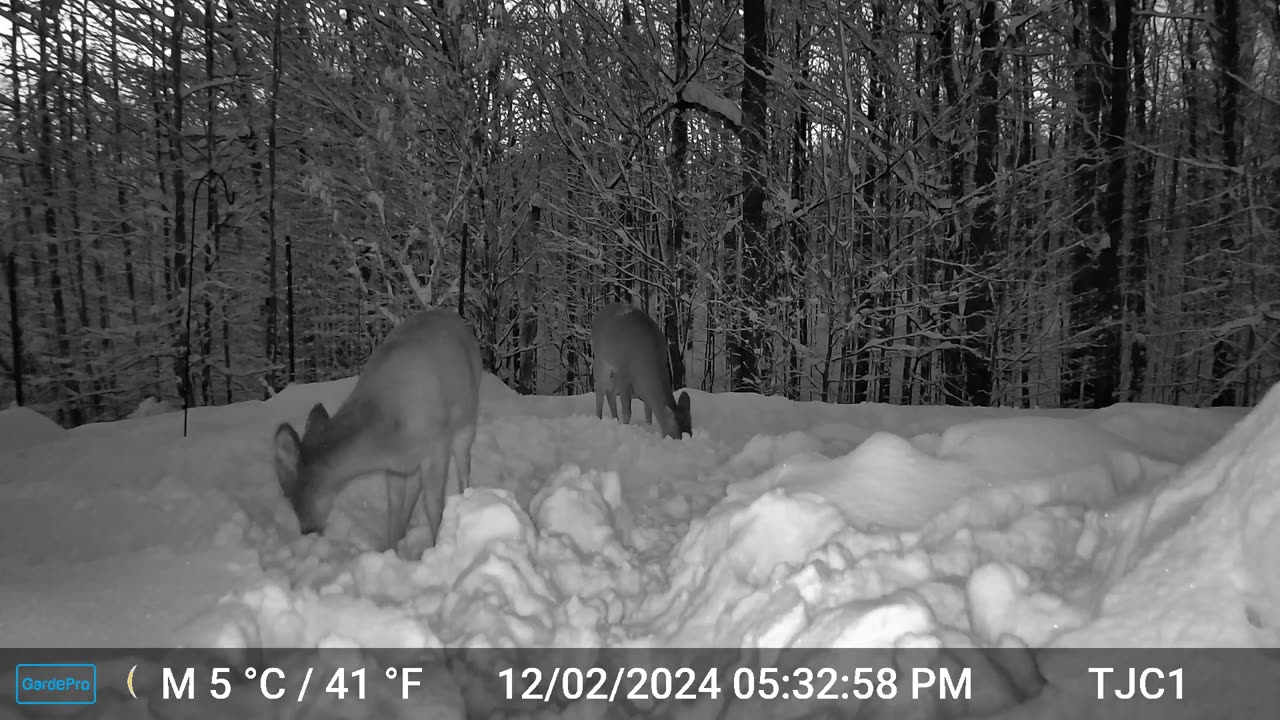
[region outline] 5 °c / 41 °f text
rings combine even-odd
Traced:
[[[377,682],[379,672],[367,673],[364,667],[294,668],[288,673],[280,667],[245,667],[237,672],[228,667],[211,667],[207,692],[213,700],[224,700],[230,697],[234,687],[259,695],[266,700],[289,700],[300,702],[313,695],[322,693],[326,696],[339,700],[365,700],[367,696],[366,679]],[[177,669],[166,667],[162,669],[162,699],[167,700],[192,700],[202,694],[199,688],[200,681],[194,668]],[[388,667],[381,673],[399,693],[402,700],[408,700],[415,688],[423,687],[424,668],[418,667],[393,667]]]

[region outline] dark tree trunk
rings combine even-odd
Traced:
[[[25,405],[25,381],[23,361],[24,348],[22,326],[19,262],[18,257],[20,228],[25,227],[27,236],[34,235],[34,225],[30,202],[17,201],[10,206],[12,243],[6,253],[6,274],[10,306],[11,372],[15,387],[15,400],[19,406]],[[13,140],[16,152],[20,156],[27,154],[23,135],[27,132],[23,122],[18,44],[19,25],[11,22],[10,49],[11,84],[11,112],[13,127]],[[17,171],[19,189],[14,193],[15,197],[24,200],[30,197],[25,163],[18,163]],[[13,18],[17,18],[20,5],[19,0],[11,0],[10,9]],[[19,206],[24,223],[19,223]]]
[[[876,217],[878,178],[879,169],[871,152],[866,152],[863,161],[861,191],[864,215],[860,220],[861,230],[856,258],[867,259],[882,256],[877,241],[882,235]],[[869,319],[854,326],[852,344],[856,348],[853,363],[852,403],[859,403],[879,400],[872,397],[873,356],[867,340],[875,338],[881,327],[878,310]],[[867,82],[866,119],[868,126],[875,127],[880,121],[880,110],[884,100],[883,69],[879,60],[871,60]],[[860,288],[850,296],[858,299],[858,307],[878,309],[887,307],[882,295]],[[883,4],[878,0],[871,5],[872,18],[871,33],[878,36],[882,31],[883,19]],[[852,275],[860,281],[870,281],[875,268],[855,267]]]
[[[1077,243],[1072,252],[1072,329],[1079,345],[1071,354],[1068,371],[1062,391],[1063,404],[1067,406],[1102,407],[1113,403],[1117,380],[1109,340],[1114,334],[1115,308],[1119,306],[1113,300],[1118,268],[1116,248],[1100,241],[1097,232],[1098,207],[1097,196],[1100,183],[1100,162],[1097,139],[1101,135],[1107,60],[1105,52],[1106,34],[1110,24],[1110,13],[1105,0],[1075,0],[1076,20],[1074,31],[1075,47],[1082,57],[1076,77],[1078,107],[1074,131],[1078,156],[1076,164],[1076,208],[1074,221]]]
[[[977,96],[978,103],[975,187],[981,198],[976,208],[967,250],[966,265],[975,268],[979,276],[973,292],[966,300],[964,326],[969,343],[975,343],[979,347],[969,347],[963,356],[965,388],[968,401],[974,405],[985,406],[991,403],[992,377],[990,362],[992,342],[987,341],[986,322],[993,308],[992,290],[988,280],[995,249],[996,204],[994,196],[999,144],[998,91],[1001,59],[995,0],[986,0],[981,7],[979,39],[980,43],[980,77]]]
[[[1150,218],[1153,202],[1153,157],[1144,152],[1136,160],[1134,179],[1131,236],[1126,268],[1126,309],[1133,327],[1145,329],[1148,253],[1149,236],[1147,224]],[[1131,23],[1134,94],[1134,116],[1135,132],[1140,142],[1147,142],[1147,117],[1148,89],[1145,71],[1145,46],[1144,23]],[[1147,358],[1146,332],[1135,332],[1131,334],[1129,354],[1130,384],[1127,400],[1134,402],[1141,401],[1146,380]]]
[[[793,273],[792,281],[796,342],[790,344],[790,359],[791,397],[799,400],[805,387],[804,382],[808,353],[802,352],[802,348],[808,348],[809,338],[807,303],[807,284],[809,256],[808,239],[808,223],[802,215],[791,222],[790,233]],[[806,96],[802,94],[793,127],[791,155],[791,195],[796,208],[804,208],[809,170],[808,145],[810,119]],[[807,49],[804,37],[805,25],[797,19],[794,30],[794,52],[800,71],[801,93],[807,89],[810,74]]]
[[[69,262],[78,328],[83,332],[90,328],[90,317],[83,242],[85,231],[81,217],[78,172],[74,151],[78,144],[75,134],[74,111],[71,104],[70,82],[57,83],[56,112],[61,132],[63,170],[67,189],[67,211],[70,218],[70,231],[67,236],[69,248],[67,258]],[[70,52],[67,53],[60,39],[56,45],[56,66],[60,72],[70,73],[80,33],[78,29],[72,28],[70,34]],[[79,341],[73,349],[77,363],[87,359]],[[92,403],[92,385],[86,403]],[[78,111],[88,115],[88,108]],[[87,374],[92,377],[94,373],[90,370]],[[90,414],[95,408],[89,407]]]
[[[25,137],[28,130],[24,117],[24,106],[22,102],[22,86],[20,68],[19,36],[20,26],[11,22],[10,47],[9,55],[10,63],[10,73],[11,111],[14,147],[19,156],[25,156],[27,152]],[[37,233],[31,200],[33,192],[27,169],[27,163],[17,163],[17,175],[20,188],[19,201],[13,204],[14,212],[20,205],[26,238],[34,237]],[[30,247],[30,265],[32,269],[33,290],[38,298],[41,287],[38,272],[39,258],[34,242]],[[10,13],[16,18],[22,5],[22,0],[10,0]],[[47,316],[41,313],[39,323],[47,328]],[[17,233],[19,227],[15,221],[14,232]],[[14,251],[18,249],[15,242]]]
[[[457,311],[460,317],[466,318],[465,309],[466,283],[468,276],[467,269],[470,249],[469,224],[464,217],[460,233],[460,250]]]
[[[1220,98],[1218,106],[1222,132],[1223,162],[1229,171],[1237,171],[1239,164],[1237,130],[1241,84],[1239,0],[1213,0],[1214,22],[1218,32],[1218,51]],[[1237,348],[1230,337],[1223,337],[1216,341],[1213,350],[1212,376],[1219,389],[1212,400],[1212,406],[1233,406],[1239,404],[1237,393],[1237,381],[1233,378],[1239,361]],[[1234,302],[1234,293],[1230,290],[1236,247],[1234,221],[1235,209],[1230,193],[1223,193],[1221,213],[1226,225],[1218,233],[1222,258],[1220,262],[1219,280],[1221,304],[1226,307]],[[1234,178],[1236,173],[1230,172],[1228,178]]]
[[[63,291],[62,262],[56,209],[59,204],[54,169],[53,127],[49,99],[52,92],[50,79],[54,72],[48,44],[51,33],[49,15],[53,10],[51,1],[41,0],[38,22],[40,67],[36,92],[40,132],[37,155],[37,163],[43,184],[44,204],[43,214],[45,239],[48,257],[48,281],[54,313],[54,331],[57,339],[59,374],[65,372],[64,364],[72,362],[67,313]],[[66,380],[66,404],[59,408],[59,418],[77,426],[81,421],[79,385],[73,376]]]
[[[286,234],[284,238],[285,286],[286,299],[285,310],[288,379],[291,383],[296,381],[296,330],[297,320],[295,302],[295,288],[296,284],[294,256],[294,248],[292,235]]]
[[[482,312],[483,335],[481,343],[483,364],[490,371],[501,376],[498,329],[500,313],[499,289],[496,285],[497,267],[496,249],[487,222],[483,220],[486,197],[484,186],[477,188],[477,216],[481,218],[481,246],[484,250],[482,279],[483,285],[482,295],[484,304]]]
[[[215,287],[213,283],[220,252],[221,240],[221,229],[217,189],[220,183],[217,165],[217,139],[215,134],[217,106],[214,70],[216,9],[213,0],[204,1],[205,78],[209,85],[206,91],[206,121],[205,132],[207,174],[203,181],[206,204],[204,251],[204,279],[210,288]],[[206,405],[213,405],[213,347],[215,298],[221,298],[221,294],[207,291],[202,293],[203,307],[201,330],[201,386],[202,402]],[[223,374],[229,374],[232,368],[224,367]]]
[[[952,6],[947,0],[936,0],[933,36],[937,45],[936,69],[944,92],[944,100],[948,107],[955,108],[960,102],[960,89],[955,67],[955,23]],[[946,404],[967,404],[967,374],[963,349],[953,342],[951,347],[944,348],[940,353],[944,399]],[[941,247],[938,254],[944,262],[943,276],[944,290],[957,298],[947,302],[938,319],[948,333],[953,321],[959,322],[961,310],[958,298],[963,288],[963,271],[955,268],[962,258],[949,247]],[[955,207],[965,194],[965,159],[958,132],[950,132],[942,146],[949,161],[948,193]],[[959,231],[955,215],[950,215],[946,222],[945,237],[955,237]]]
[[[6,253],[6,264],[5,271],[10,309],[9,321],[11,342],[11,377],[14,384],[16,405],[21,406],[25,404],[24,388],[25,380],[23,369],[23,346],[20,297],[18,283],[18,259],[16,249],[17,244],[16,237],[16,224],[14,230],[14,247]]]
[[[187,247],[188,241],[186,224],[185,161],[183,149],[184,103],[183,94],[182,51],[185,15],[182,0],[175,0],[173,24],[170,36],[170,71],[172,107],[171,122],[168,132],[168,154],[172,179],[174,269],[177,281],[175,296],[180,297],[189,291],[193,280],[190,276],[191,262]],[[191,380],[190,361],[191,335],[188,309],[187,322],[181,333],[174,334],[177,347],[173,350],[177,360],[175,368],[176,383],[185,408],[194,404],[194,394]]]
[[[268,391],[277,389],[275,364],[278,358],[278,341],[277,336],[278,318],[277,305],[278,247],[276,213],[276,183],[278,144],[277,126],[278,122],[278,99],[282,69],[282,3],[276,2],[272,13],[271,82],[268,101],[269,106],[267,181],[268,202],[267,215],[267,235],[268,243],[267,264],[268,286],[265,307],[265,353],[268,364],[266,383]]]
[[[670,124],[671,151],[668,161],[672,187],[671,219],[665,256],[666,272],[670,280],[664,314],[664,333],[666,337],[673,389],[683,388],[686,383],[684,357],[685,335],[689,324],[681,322],[684,299],[690,280],[683,261],[688,187],[688,175],[687,160],[689,135],[686,108],[680,107],[674,113]],[[689,72],[689,59],[686,45],[691,13],[691,0],[678,0],[672,41],[675,60],[677,82],[684,82]]]
[[[110,304],[108,297],[108,285],[102,245],[101,221],[91,213],[90,263],[93,270],[96,292],[95,297],[100,336],[98,343],[100,357],[108,357],[112,344]],[[94,74],[90,59],[90,49],[87,28],[81,31],[80,73],[82,80],[80,91],[84,125],[84,140],[87,174],[90,179],[98,177],[95,152],[94,123],[98,115],[93,109],[93,88],[99,86],[99,80]],[[83,24],[89,24],[88,0],[83,0],[81,16]],[[107,386],[115,386],[115,379],[103,376],[100,381]],[[105,397],[98,400],[100,409]]]
[[[1107,178],[1102,218],[1107,237],[1107,247],[1099,254],[1095,287],[1098,293],[1096,313],[1102,320],[1095,343],[1095,364],[1098,378],[1096,406],[1114,404],[1122,373],[1121,360],[1121,324],[1119,314],[1123,302],[1120,281],[1120,251],[1128,247],[1125,234],[1125,188],[1127,173],[1127,153],[1124,142],[1127,135],[1129,103],[1129,47],[1132,22],[1133,0],[1115,0],[1115,23],[1111,37],[1112,54],[1108,90],[1110,106],[1106,132],[1102,136],[1102,147],[1107,163]]]
[[[765,0],[744,0],[743,9],[744,34],[744,74],[742,94],[743,126],[741,132],[743,173],[742,226],[740,254],[742,273],[740,286],[745,302],[762,315],[772,292],[770,266],[765,253],[766,225],[764,212],[767,115],[767,90],[768,14]],[[735,391],[758,392],[763,390],[759,367],[759,355],[766,335],[764,329],[756,326],[750,318],[739,314],[736,331],[730,338],[731,389]]]
[[[530,211],[530,221],[527,231],[525,252],[527,256],[532,256],[531,269],[520,279],[522,296],[518,318],[517,391],[523,394],[531,395],[537,393],[537,355],[536,342],[538,330],[538,318],[534,309],[537,305],[535,295],[535,279],[539,274],[537,255],[538,236],[541,230],[542,207],[535,202]]]

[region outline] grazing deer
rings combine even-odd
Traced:
[[[471,450],[476,432],[481,363],[479,346],[471,330],[455,312],[431,309],[408,318],[395,327],[370,356],[352,391],[331,419],[320,403],[311,408],[301,439],[291,425],[283,422],[275,432],[275,467],[282,490],[297,515],[302,533],[323,532],[334,499],[350,481],[373,472],[385,472],[387,491],[387,544],[392,549],[404,537],[419,497],[430,528],[432,546],[436,541],[447,495],[446,488],[451,458],[457,475],[456,493],[462,493],[469,485]]]
[[[603,418],[603,401],[607,399],[613,418],[619,419],[619,411],[614,395],[621,400],[621,421],[630,424],[632,396],[638,397],[645,403],[645,422],[651,424],[655,414],[665,435],[679,440],[685,432],[692,435],[690,400],[688,392],[682,392],[677,402],[673,395],[666,341],[663,334],[651,318],[639,308],[623,303],[612,303],[598,312],[592,322],[593,375],[597,417]]]

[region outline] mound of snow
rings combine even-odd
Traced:
[[[25,448],[62,437],[66,431],[53,420],[29,408],[15,406],[0,411],[0,452]]]
[[[878,431],[845,456],[828,461],[817,454],[818,442],[802,433],[755,438],[725,466],[745,480],[729,484],[724,501],[694,525],[673,553],[670,595],[647,604],[662,637],[728,644],[882,646],[957,630],[981,642],[1041,645],[1091,619],[1091,606],[1049,590],[1044,578],[1089,558],[1101,545],[1079,542],[1089,518],[1167,479],[1178,466],[1148,455],[1123,438],[1068,417],[1028,416],[978,420],[910,439]]]
[[[647,599],[639,615],[648,617],[659,645],[690,647],[864,647],[891,646],[902,635],[929,632],[935,626],[931,610],[922,597],[910,591],[896,592],[929,575],[926,557],[903,555],[900,543],[887,536],[865,536],[852,531],[838,508],[817,495],[773,490],[751,498],[727,499],[694,525],[672,553],[670,591]]]
[[[329,381],[303,384],[294,383],[289,385],[272,397],[268,402],[271,407],[291,415],[296,415],[304,419],[312,406],[318,402],[323,404],[332,415],[354,388],[357,378],[356,376]]]
[[[1249,411],[1244,408],[1194,408],[1153,404],[1121,403],[1090,412],[1083,420],[1122,438],[1143,450],[1147,455],[1179,463],[1185,463],[1206,451],[1221,439]]]
[[[158,399],[149,395],[141,401],[136,409],[127,416],[128,419],[137,419],[155,416],[177,411],[182,408],[176,407],[170,402]]]
[[[1280,640],[1280,409],[1280,384],[1269,391],[1261,403],[1208,452],[1184,467],[1165,487],[1110,514],[1102,531],[1117,549],[1113,554],[1099,556],[1105,574],[1116,579],[1103,601],[1101,618],[1057,639],[1060,646],[1139,646],[1196,647],[1275,646]]]
[[[1118,498],[1169,476],[1178,466],[1149,456],[1117,436],[1072,419],[1032,416],[973,421],[953,426],[939,435],[921,435],[909,440],[887,432],[876,432],[846,456],[825,462],[797,456],[750,481],[729,486],[728,497],[750,497],[778,487],[790,493],[815,493],[840,507],[851,522],[860,527],[917,530],[933,519],[932,536],[946,536],[965,526],[994,526],[1015,518],[1031,508],[1055,504],[1078,504],[1087,507],[1106,507]],[[793,443],[796,452],[813,451],[810,447]]]
[[[970,576],[968,586],[970,617],[973,634],[985,642],[994,645],[1009,637],[1014,637],[1034,647],[1040,647],[1053,638],[1061,626],[1074,627],[1084,624],[1089,618],[1084,610],[1070,606],[1066,601],[1052,594],[1035,590],[1028,575],[1022,568],[1004,563],[996,562],[982,566]]]
[[[481,381],[481,400],[482,406],[494,401],[513,401],[521,397],[519,393],[509,387],[500,379],[489,373],[483,373]]]

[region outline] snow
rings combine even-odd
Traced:
[[[34,411],[21,407],[14,406],[0,412],[0,452],[28,447],[59,438],[65,431],[54,421]]]
[[[803,403],[748,394],[691,392],[695,432],[691,438],[668,440],[636,410],[631,426],[594,418],[594,396],[522,397],[486,375],[469,491],[447,503],[437,546],[409,559],[370,550],[382,529],[383,485],[377,476],[354,482],[339,498],[326,536],[302,536],[274,478],[269,440],[278,422],[299,423],[317,400],[336,411],[354,379],[290,387],[271,400],[192,410],[189,437],[182,437],[182,415],[153,404],[131,419],[65,430],[21,407],[0,412],[0,643],[12,647],[444,647],[1027,648],[1052,684],[1052,647],[1274,647],[1280,639],[1280,391],[1273,389],[1253,411],[1124,404],[1093,412]],[[456,704],[458,689],[438,688]]]

